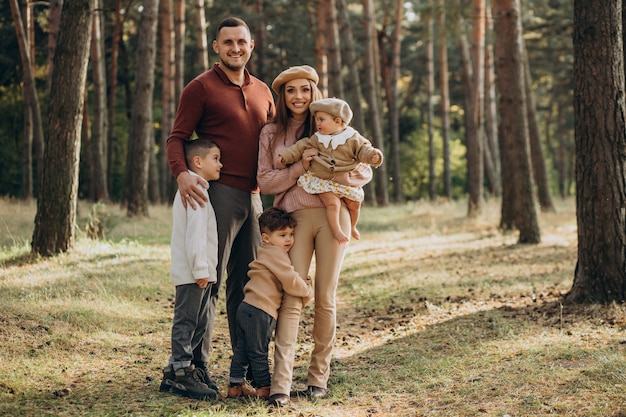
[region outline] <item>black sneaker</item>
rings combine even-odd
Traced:
[[[161,392],[170,392],[172,387],[174,384],[175,376],[170,364],[162,369],[163,375],[160,385],[159,390]]]
[[[198,372],[201,373],[200,377],[203,382],[211,389],[219,393],[219,388],[217,384],[211,379],[210,374],[208,370],[207,364],[203,362],[201,363],[194,363],[193,364]]]
[[[170,391],[175,394],[195,399],[204,400],[217,398],[217,392],[206,385],[201,379],[201,370],[200,372],[192,365],[188,367],[179,369],[173,372],[172,371],[170,366],[169,374],[164,368],[164,377],[160,387],[160,391]],[[173,374],[174,379],[167,378]],[[165,388],[169,385],[169,390]]]

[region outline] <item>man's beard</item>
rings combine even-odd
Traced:
[[[245,66],[247,62],[247,59],[245,62],[239,65],[233,65],[226,61],[222,61],[221,64],[228,69],[232,71],[239,71],[246,67]]]

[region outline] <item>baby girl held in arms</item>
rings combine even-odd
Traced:
[[[315,119],[317,132],[308,139],[303,139],[282,151],[276,163],[289,165],[301,159],[304,150],[314,148],[318,150],[318,155],[311,160],[310,170],[298,178],[298,185],[311,194],[318,194],[324,204],[329,225],[336,240],[343,245],[350,240],[340,228],[339,215],[342,202],[346,205],[350,213],[351,231],[352,238],[359,239],[360,235],[356,227],[360,212],[360,207],[365,195],[361,187],[349,186],[336,181],[336,174],[354,170],[362,163],[378,167],[384,162],[381,150],[373,147],[369,140],[360,135],[356,130],[349,126],[353,113],[346,101],[334,97],[311,102],[310,109]]]

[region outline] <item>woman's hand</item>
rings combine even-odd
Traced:
[[[274,167],[277,169],[283,169],[287,168],[286,164],[285,164],[283,159],[281,155],[279,155],[275,158],[274,163]]]
[[[182,172],[176,178],[180,192],[183,205],[186,209],[188,204],[195,210],[196,208],[196,203],[202,208],[206,202],[208,202],[208,198],[204,192],[208,185],[207,181],[199,176],[193,176],[186,172]]]

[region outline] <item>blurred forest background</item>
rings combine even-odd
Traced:
[[[218,60],[211,48],[218,22],[231,14],[244,18],[251,28],[256,44],[248,69],[268,84],[287,66],[307,64],[318,69],[325,95],[344,97],[355,110],[354,126],[385,151],[387,159],[367,193],[370,203],[381,205],[408,200],[470,197],[469,213],[480,210],[481,198],[502,195],[502,166],[506,161],[497,127],[500,111],[497,100],[502,95],[495,77],[498,59],[516,55],[517,45],[497,45],[497,39],[507,40],[493,20],[491,1],[471,0],[359,0],[257,1],[179,0],[96,0],[92,30],[81,137],[78,198],[95,201],[124,201],[128,163],[135,164],[133,145],[133,120],[147,116],[133,109],[138,81],[154,76],[152,100],[143,106],[150,106],[149,173],[146,195],[151,203],[168,203],[176,187],[166,162],[164,144],[171,126],[177,98],[183,86]],[[37,167],[41,165],[49,110],[50,77],[62,1],[9,0],[0,4],[0,195],[28,200],[38,195]],[[550,194],[566,197],[574,192],[574,123],[572,99],[572,2],[564,0],[525,0],[511,3],[522,27],[521,54],[527,105],[528,140],[530,144],[539,207],[551,210]],[[140,65],[142,42],[151,42],[141,21],[151,9],[154,20],[154,64],[147,75]],[[33,117],[34,104],[28,92],[31,78],[41,116]],[[20,35],[15,21],[20,20],[26,53],[20,54]]]

